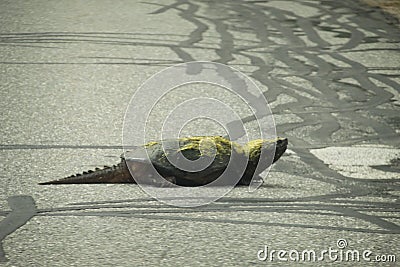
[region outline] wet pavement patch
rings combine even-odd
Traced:
[[[8,202],[11,210],[8,214],[5,219],[0,222],[0,262],[8,261],[3,250],[2,241],[9,235],[22,226],[27,222],[34,216],[37,214],[36,206],[34,201],[32,197],[23,195],[21,196],[15,196],[9,197]]]
[[[384,165],[376,165],[370,166],[373,168],[381,171],[388,172],[393,172],[400,173],[400,158],[390,159],[390,164]]]
[[[398,178],[398,162],[400,154],[400,149],[384,147],[368,146],[353,146],[351,147],[329,147],[321,149],[312,149],[311,152],[320,159],[332,169],[337,171],[346,177],[366,179],[385,179]],[[393,171],[388,172],[389,168]]]

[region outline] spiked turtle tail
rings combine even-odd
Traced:
[[[63,184],[79,184],[102,183],[135,183],[134,179],[132,178],[130,173],[126,165],[125,161],[118,164],[111,167],[106,166],[102,169],[96,168],[94,171],[92,170],[60,179],[46,182],[39,183],[40,185]]]

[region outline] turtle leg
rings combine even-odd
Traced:
[[[254,177],[248,176],[242,177],[238,183],[237,186],[248,186],[253,180],[253,183],[259,184],[263,184],[264,182],[263,178],[259,175],[255,175]]]
[[[126,161],[133,175],[135,181],[140,184],[144,184],[153,186],[158,187],[170,187],[174,184],[176,184],[176,176],[169,176],[161,177],[157,171],[150,163],[137,161]]]

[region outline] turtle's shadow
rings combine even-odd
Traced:
[[[290,227],[314,229],[346,231],[389,234],[400,233],[400,226],[385,219],[400,219],[400,216],[387,215],[379,216],[370,215],[371,212],[390,213],[396,212],[400,205],[392,202],[375,202],[355,200],[353,193],[339,193],[295,198],[240,198],[224,197],[211,204],[193,208],[176,207],[158,203],[155,199],[146,198],[138,199],[126,199],[110,201],[88,202],[72,203],[65,207],[38,210],[38,216],[84,216],[145,218],[151,220],[166,220],[189,221],[251,225]],[[307,224],[287,223],[276,221],[261,221],[248,220],[244,216],[243,220],[237,219],[228,219],[224,216],[202,217],[186,216],[187,214],[210,213],[230,213],[245,212],[268,213],[275,213],[294,214],[308,216],[315,216],[346,217],[364,221],[375,226],[374,228],[350,227],[345,227],[319,224],[315,219],[310,220],[306,219]],[[113,207],[118,210],[112,211]],[[107,211],[100,210],[107,209]]]
[[[369,215],[370,212],[393,213],[397,211],[400,204],[391,202],[369,202],[350,199],[355,196],[350,193],[343,194],[329,194],[297,198],[238,198],[224,197],[214,203],[194,208],[174,207],[159,203],[154,199],[147,198],[125,199],[110,201],[106,201],[71,203],[64,207],[60,207],[44,209],[37,209],[34,199],[30,196],[11,196],[8,200],[11,211],[0,211],[0,216],[6,216],[0,223],[0,262],[7,261],[1,242],[8,236],[35,216],[77,216],[118,217],[154,220],[164,220],[228,224],[291,227],[306,229],[315,229],[385,234],[400,233],[400,226],[385,219],[400,219],[400,216],[377,216]],[[374,228],[350,227],[344,227],[318,224],[315,220],[308,220],[316,223],[303,224],[297,223],[287,223],[276,221],[258,221],[246,219],[230,219],[225,216],[202,217],[198,216],[190,216],[191,213],[200,214],[198,213],[222,213],[255,212],[261,215],[267,213],[294,214],[308,216],[328,216],[332,217],[341,216],[365,221],[375,226]]]

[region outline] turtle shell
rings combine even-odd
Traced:
[[[128,152],[125,155],[125,159],[128,165],[138,163],[138,162],[148,164],[151,162],[159,174],[171,182],[170,177],[173,177],[173,183],[185,186],[204,185],[213,181],[220,177],[225,171],[229,162],[246,162],[247,156],[242,146],[229,140],[219,136],[198,136],[176,139],[171,139],[149,143],[143,146]],[[233,164],[233,168],[229,168],[230,179],[234,179],[233,175],[241,176],[240,169],[235,168],[236,164]],[[246,166],[241,166],[242,171]]]

